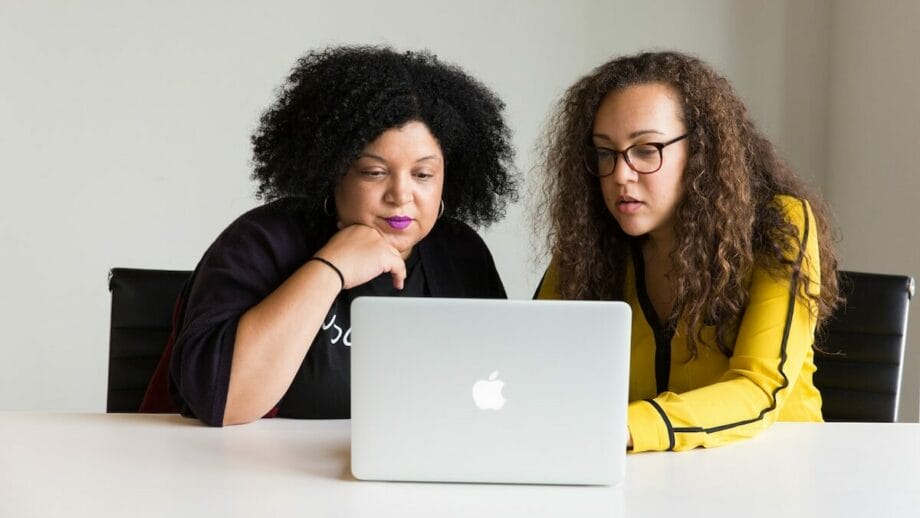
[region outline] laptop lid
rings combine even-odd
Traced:
[[[624,476],[631,314],[629,306],[622,302],[360,297],[352,303],[351,367],[352,471],[356,478],[371,480],[617,485]]]

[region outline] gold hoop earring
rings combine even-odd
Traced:
[[[437,219],[440,219],[444,213],[445,209],[445,204],[443,200],[443,198],[440,203],[440,208],[437,217]]]
[[[332,214],[329,210],[328,206],[329,196],[327,195],[324,199],[323,204],[323,208],[324,214],[328,216],[332,216]]]

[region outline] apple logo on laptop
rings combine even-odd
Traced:
[[[488,380],[479,380],[475,382],[472,388],[472,394],[474,402],[479,409],[488,410],[500,410],[504,405],[506,401],[501,392],[505,383],[497,379],[498,375],[498,371],[493,371],[490,375]]]

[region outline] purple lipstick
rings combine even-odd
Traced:
[[[397,230],[401,230],[406,228],[412,223],[412,218],[408,216],[394,216],[392,217],[384,218],[390,227]]]

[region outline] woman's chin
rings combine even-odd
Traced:
[[[648,230],[642,225],[637,225],[632,222],[625,222],[626,223],[618,221],[621,230],[627,235],[631,237],[638,237],[645,234]]]
[[[387,242],[396,249],[404,260],[410,255],[414,247],[421,239],[408,238],[408,236],[393,236],[387,235]]]

